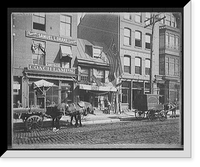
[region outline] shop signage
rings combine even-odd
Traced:
[[[79,84],[79,88],[84,90],[88,90],[103,91],[110,91],[115,92],[118,90],[114,87],[110,86],[99,86],[89,85],[83,84]]]
[[[38,33],[36,32],[26,31],[26,36],[29,37],[33,38],[37,38],[45,40],[49,40],[50,41],[64,43],[73,45],[77,45],[77,41],[72,39],[65,38],[57,36],[50,35],[46,34]]]
[[[75,74],[75,69],[73,68],[63,68],[59,67],[47,66],[37,65],[29,64],[28,67],[29,70],[45,71],[53,72],[66,73]]]

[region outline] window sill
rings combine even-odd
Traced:
[[[131,47],[131,45],[123,44],[123,46],[127,47]]]
[[[142,45],[141,47],[138,46],[134,46],[134,48],[138,49],[142,49]]]

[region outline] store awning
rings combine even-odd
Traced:
[[[56,85],[55,84],[42,79],[43,80],[41,80],[34,82],[34,88],[36,88],[39,87],[37,88],[43,87],[47,87],[58,86]]]
[[[116,92],[117,90],[115,87],[111,86],[99,86],[93,85],[79,84],[79,89],[87,90],[98,91],[105,91],[110,92],[108,91],[112,92]]]
[[[72,51],[70,46],[65,46],[61,45],[60,48],[60,58],[72,58]]]

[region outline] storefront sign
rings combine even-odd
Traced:
[[[117,90],[115,87],[111,86],[99,86],[89,85],[83,84],[79,84],[79,88],[81,89],[88,90],[103,91],[107,91],[116,92]]]
[[[74,69],[70,68],[63,68],[59,67],[47,66],[35,65],[29,64],[28,67],[29,70],[45,71],[57,72],[62,73],[66,73],[75,74],[75,69],[73,68]]]
[[[45,40],[49,40],[50,41],[64,43],[73,45],[77,45],[77,41],[72,39],[64,38],[62,37],[49,35],[35,32],[27,31],[26,32],[26,36],[29,37],[33,38],[37,38]]]

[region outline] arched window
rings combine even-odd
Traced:
[[[124,71],[125,73],[129,73],[130,75],[131,71],[131,57],[127,55],[124,55]]]
[[[124,28],[124,45],[131,45],[131,29],[127,28]]]
[[[135,46],[140,47],[142,47],[142,33],[139,31],[135,31]]]

